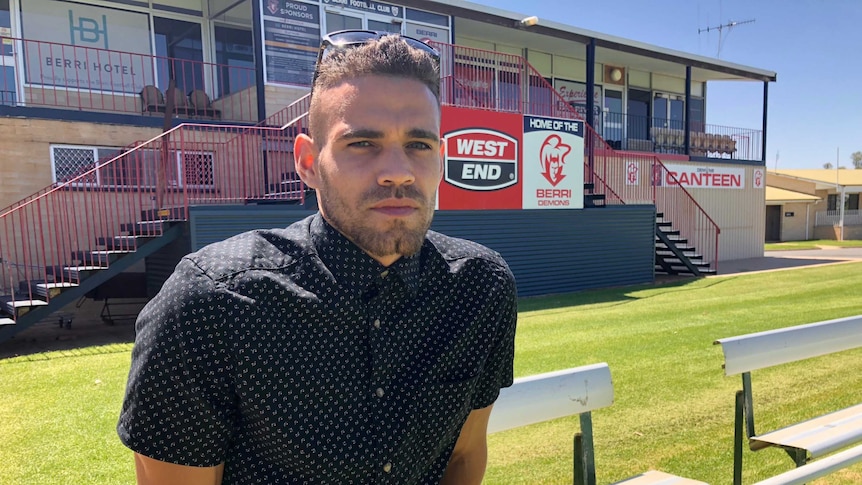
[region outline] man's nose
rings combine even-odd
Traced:
[[[381,152],[377,176],[379,185],[388,186],[396,186],[408,184],[412,184],[415,180],[412,161],[401,146],[387,148]]]

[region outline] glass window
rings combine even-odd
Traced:
[[[251,31],[242,29],[216,25],[214,30],[216,47],[216,61],[219,75],[218,82],[219,91],[217,97],[241,91],[255,84],[254,55]]]
[[[667,127],[668,113],[667,99],[663,96],[655,93],[653,101],[653,118],[652,126],[659,127]]]
[[[187,93],[195,89],[204,89],[203,70],[203,54],[200,24],[178,20],[158,17],[153,18],[158,69],[158,79],[157,86],[163,90],[167,90],[170,78],[175,79],[177,88],[183,93]]]
[[[520,74],[516,72],[498,70],[498,92],[497,101],[499,104],[498,109],[502,111],[509,111],[520,112],[521,91],[520,78]]]
[[[11,37],[12,34],[11,29],[10,0],[0,0],[0,36],[5,37]],[[12,55],[12,49],[13,45],[11,39],[4,39],[2,43],[2,51],[0,55]]]
[[[327,33],[336,32],[336,31],[354,29],[362,29],[362,18],[348,16],[327,12],[326,15],[326,27]]]
[[[550,116],[554,116],[554,108],[556,100],[553,90],[551,86],[552,80],[550,79],[537,76],[530,76],[529,81],[529,114]]]
[[[682,130],[684,126],[683,124],[684,116],[684,100],[678,97],[670,100],[669,127],[676,130]]]
[[[627,114],[627,131],[629,139],[649,139],[648,121],[650,114],[650,101],[651,97],[650,92],[637,89],[628,89]]]
[[[408,8],[406,10],[406,19],[416,21],[447,27],[449,26],[449,16]]]
[[[3,75],[0,79],[1,84],[0,85],[0,104],[14,106],[17,100],[16,96],[17,88],[16,90],[15,72],[13,67],[9,66],[3,66],[1,67]]]
[[[622,92],[609,89],[605,89],[604,96],[604,121],[602,134],[606,141],[615,149],[621,149],[623,136],[623,113]]]
[[[11,28],[10,2],[9,0],[0,0],[0,27]]]
[[[859,194],[858,193],[854,194],[849,194],[845,206],[846,210],[859,210]]]
[[[705,127],[704,102],[703,98],[692,97],[690,100],[690,111],[691,121],[690,125],[692,131],[703,132]]]
[[[380,32],[384,32],[401,33],[401,23],[396,23],[379,21],[368,19],[368,30],[371,30]]]

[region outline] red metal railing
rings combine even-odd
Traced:
[[[14,63],[14,77],[0,77],[0,104],[22,106],[48,107],[73,110],[163,116],[169,105],[173,107],[172,114],[183,118],[240,122],[257,122],[255,70],[252,68],[81,46],[0,36],[0,51]],[[175,80],[176,92],[168,92],[170,79]],[[166,99],[171,94],[175,95],[173,100]]]
[[[706,212],[654,154],[614,150],[593,128],[585,123],[584,158],[585,181],[594,184],[597,192],[605,193],[607,204],[654,204],[659,212],[703,255],[704,261],[717,268],[719,228]],[[441,96],[444,104],[482,109],[570,119],[581,119],[573,107],[524,59],[518,56],[434,42],[433,46],[441,52],[441,71],[443,78]]]
[[[0,212],[0,260],[5,263],[0,268],[0,294],[11,294],[17,283],[24,282],[16,297],[25,300],[46,299],[45,295],[37,295],[35,284],[49,282],[58,285],[79,283],[79,274],[63,269],[83,266],[87,269],[110,267],[110,252],[135,251],[137,239],[120,237],[135,225],[137,235],[161,236],[162,226],[155,224],[137,224],[142,221],[187,220],[189,206],[196,204],[228,204],[278,200],[304,201],[304,188],[293,168],[292,145],[295,134],[304,130],[304,117],[300,116],[290,126],[277,128],[198,124],[182,124],[109,160],[103,161],[64,182],[52,186]],[[102,251],[94,256],[93,250]]]

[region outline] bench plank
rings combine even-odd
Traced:
[[[807,450],[813,458],[835,451],[862,440],[862,404],[857,405],[760,435],[750,438],[752,450],[774,445]]]
[[[516,379],[511,387],[502,389],[491,414],[488,427],[489,434],[567,416],[571,416],[609,406],[613,403],[613,388],[609,368],[606,362]]]
[[[744,335],[716,340],[715,344],[722,345],[725,361],[725,375],[729,376],[764,368],[855,348],[862,346],[862,315]]]
[[[615,482],[613,485],[708,485],[704,482],[681,477],[658,471],[649,471],[619,482]]]
[[[849,466],[862,461],[862,446],[858,446],[836,454],[791,470],[759,482],[753,485],[802,485],[817,478],[822,477]]]

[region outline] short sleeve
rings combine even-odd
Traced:
[[[501,280],[495,285],[490,285],[497,295],[490,295],[495,304],[491,306],[493,310],[489,316],[489,324],[494,325],[497,333],[496,341],[491,350],[480,375],[471,405],[473,409],[481,409],[493,404],[499,395],[500,388],[512,386],[513,380],[514,342],[517,319],[517,295],[514,277],[505,264],[495,274]]]
[[[228,315],[236,311],[228,301],[228,295],[190,259],[184,258],[158,294],[143,309],[136,323],[136,337],[125,397],[117,428],[121,441],[133,451],[158,460],[190,466],[215,466],[225,461],[235,418],[235,400],[231,377],[232,362],[229,353]]]

